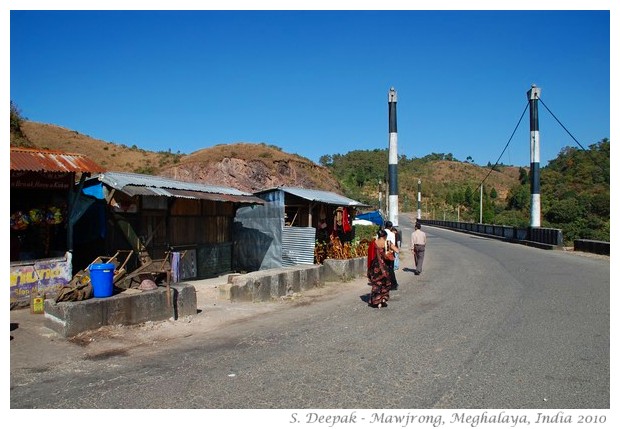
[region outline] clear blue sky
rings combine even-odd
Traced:
[[[10,10],[10,96],[27,119],[66,127],[105,141],[157,151],[189,153],[218,144],[239,142],[268,143],[318,162],[321,156],[388,147],[388,92],[391,86],[397,90],[398,152],[412,158],[434,153],[451,153],[461,161],[470,156],[478,164],[494,163],[502,152],[527,104],[526,93],[533,83],[542,89],[541,99],[584,147],[610,137],[610,10],[459,10],[359,11],[355,10],[255,11],[134,11]],[[540,109],[541,166],[557,156],[562,147],[577,145],[541,104]],[[529,166],[529,117],[527,111],[500,163]]]

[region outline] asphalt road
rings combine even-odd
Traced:
[[[413,258],[408,250],[412,223],[402,219],[404,255],[397,275],[401,288],[392,292],[388,308],[372,309],[363,301],[370,289],[364,278],[331,287],[315,299],[280,307],[274,311],[212,331],[199,332],[168,342],[85,360],[75,360],[50,368],[29,368],[11,372],[10,408],[83,408],[316,409],[610,409],[610,258],[533,248],[425,226],[428,239],[424,273],[417,277],[410,270]]]

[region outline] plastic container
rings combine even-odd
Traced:
[[[89,268],[91,284],[93,289],[93,297],[98,298],[110,297],[113,293],[114,264],[108,263],[99,263],[97,264],[91,264]]]

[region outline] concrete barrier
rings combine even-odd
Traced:
[[[316,287],[322,285],[324,281],[321,274],[322,267],[318,265],[310,265],[306,266],[299,266],[278,268],[258,271],[246,274],[230,276],[228,285],[219,286],[219,298],[234,301],[251,301],[255,302],[266,301],[276,298]]]
[[[327,259],[323,261],[323,277],[325,282],[346,282],[358,277],[366,276],[366,265],[367,257],[358,257],[360,258],[344,259]]]
[[[579,251],[599,254],[606,255],[610,255],[610,242],[594,240],[580,239],[575,239],[574,242],[574,250]]]
[[[54,299],[46,299],[45,304],[45,326],[65,337],[71,337],[88,330],[92,330],[109,325],[129,325],[142,323],[148,321],[157,321],[194,315],[197,313],[197,302],[195,289],[192,285],[176,284],[171,288],[170,304],[168,304],[168,293],[165,287],[160,287],[154,290],[131,293],[125,292],[105,298],[94,298],[82,301],[56,303]]]
[[[227,284],[218,287],[220,299],[235,301],[251,301],[256,302],[267,301],[320,286],[327,282],[345,282],[360,276],[366,276],[366,257],[346,259],[347,260],[328,259],[324,261],[323,265],[303,265],[258,271],[246,274],[230,276]]]
[[[465,232],[476,235],[500,239],[525,245],[550,250],[562,250],[564,241],[562,231],[558,229],[550,228],[519,227],[463,222],[432,220],[419,220],[424,225],[429,225],[461,232]]]
[[[52,299],[45,300],[45,325],[65,337],[71,337],[88,330],[93,330],[108,325],[129,325],[195,315],[197,311],[197,300],[194,286],[182,283],[172,284],[169,306],[166,288],[160,287],[154,290],[130,293],[125,292],[106,298],[94,298],[82,301],[57,303]],[[253,302],[268,301],[321,286],[326,282],[345,282],[361,276],[366,276],[366,257],[344,260],[328,259],[321,265],[302,265],[258,271],[246,274],[237,274],[229,276],[227,285],[219,286],[219,298],[234,301],[249,301]]]

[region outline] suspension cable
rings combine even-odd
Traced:
[[[569,135],[584,151],[586,150],[568,130],[562,123],[551,111],[543,101],[540,97],[539,100],[542,104],[552,116],[558,123]]]
[[[593,153],[582,146],[579,141],[575,138],[561,122],[551,111],[546,105],[540,97],[539,100],[542,104],[557,122],[577,144],[590,158],[598,168],[600,168],[603,174],[607,174],[603,166],[596,162],[597,161],[594,157]]]
[[[493,166],[489,171],[486,176],[478,186],[474,192],[475,194],[487,179],[491,173],[498,164],[501,158],[508,147],[516,132],[519,127],[522,120],[529,106],[529,101],[528,101],[519,119],[517,124],[503,150],[497,160]]]

